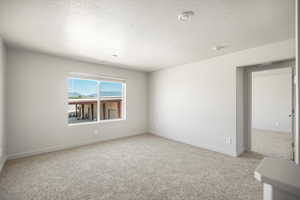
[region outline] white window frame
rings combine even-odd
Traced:
[[[126,100],[126,81],[121,79],[119,79],[113,80],[115,79],[110,77],[108,78],[106,77],[102,79],[97,77],[98,78],[90,78],[74,76],[71,76],[67,77],[67,84],[69,79],[75,79],[92,81],[96,81],[97,83],[96,89],[97,91],[97,98],[96,96],[97,104],[97,121],[86,122],[70,123],[68,121],[68,116],[67,118],[67,122],[68,126],[84,125],[95,124],[103,123],[116,122],[122,121],[126,120],[127,101]],[[100,97],[100,88],[101,82],[121,83],[122,84],[121,113],[121,118],[113,119],[109,119],[101,120],[100,117],[101,110],[100,103],[101,102]],[[69,84],[68,86],[68,91],[69,89]],[[69,101],[69,98],[66,100]],[[68,104],[69,103],[67,101],[67,106]],[[68,110],[67,108],[67,112],[68,114]]]

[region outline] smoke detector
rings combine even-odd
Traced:
[[[222,50],[228,47],[227,45],[217,45],[211,48],[213,49],[211,50],[218,51]]]
[[[192,11],[186,11],[182,12],[182,13],[178,15],[178,20],[181,21],[186,21],[190,20],[193,15],[194,17],[194,12]]]

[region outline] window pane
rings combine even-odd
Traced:
[[[123,85],[122,83],[114,82],[101,82],[100,85],[100,120],[118,119],[122,118],[123,112],[122,114],[123,98],[122,100],[123,94]]]
[[[97,81],[76,79],[69,78],[68,81],[69,92],[68,93],[68,119],[69,123],[73,123],[88,122],[97,121]]]
[[[110,96],[117,97],[122,97],[122,90],[123,86],[122,83],[114,82],[101,82],[100,89],[100,96],[103,97],[112,97]]]

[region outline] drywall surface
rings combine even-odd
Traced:
[[[4,107],[5,97],[5,85],[5,58],[6,56],[5,51],[5,47],[2,39],[0,37],[0,172],[2,168],[6,159],[6,140],[5,133],[6,135],[5,128],[5,118],[4,113],[5,105]]]
[[[252,74],[252,127],[256,129],[269,130],[281,132],[291,132],[291,118],[288,116],[291,114],[292,108],[291,106],[292,102],[291,96],[292,94],[292,73],[291,68],[285,68],[281,69],[276,69],[264,71],[254,72]]]
[[[237,67],[278,60],[288,59],[295,57],[295,40],[290,40],[284,41],[242,51],[217,57],[207,60],[175,67],[151,73],[149,79],[149,128],[152,133],[171,139],[196,146],[205,148],[234,156],[238,155],[237,145],[236,117],[236,93],[237,87],[236,85]]]
[[[147,131],[147,74],[143,72],[134,71],[87,63],[62,58],[9,47],[7,51],[7,110],[6,114],[7,120],[8,144],[8,159],[39,153],[56,150],[88,143],[143,133]],[[67,78],[71,72],[99,75],[103,74],[120,77],[126,79],[127,97],[127,119],[123,121],[69,126],[67,122],[67,107],[68,91]]]

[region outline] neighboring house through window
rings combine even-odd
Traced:
[[[69,124],[89,122],[98,122],[112,120],[116,120],[125,119],[125,83],[120,81],[102,80],[95,80],[79,78],[68,78],[69,91],[68,96],[68,122]]]

